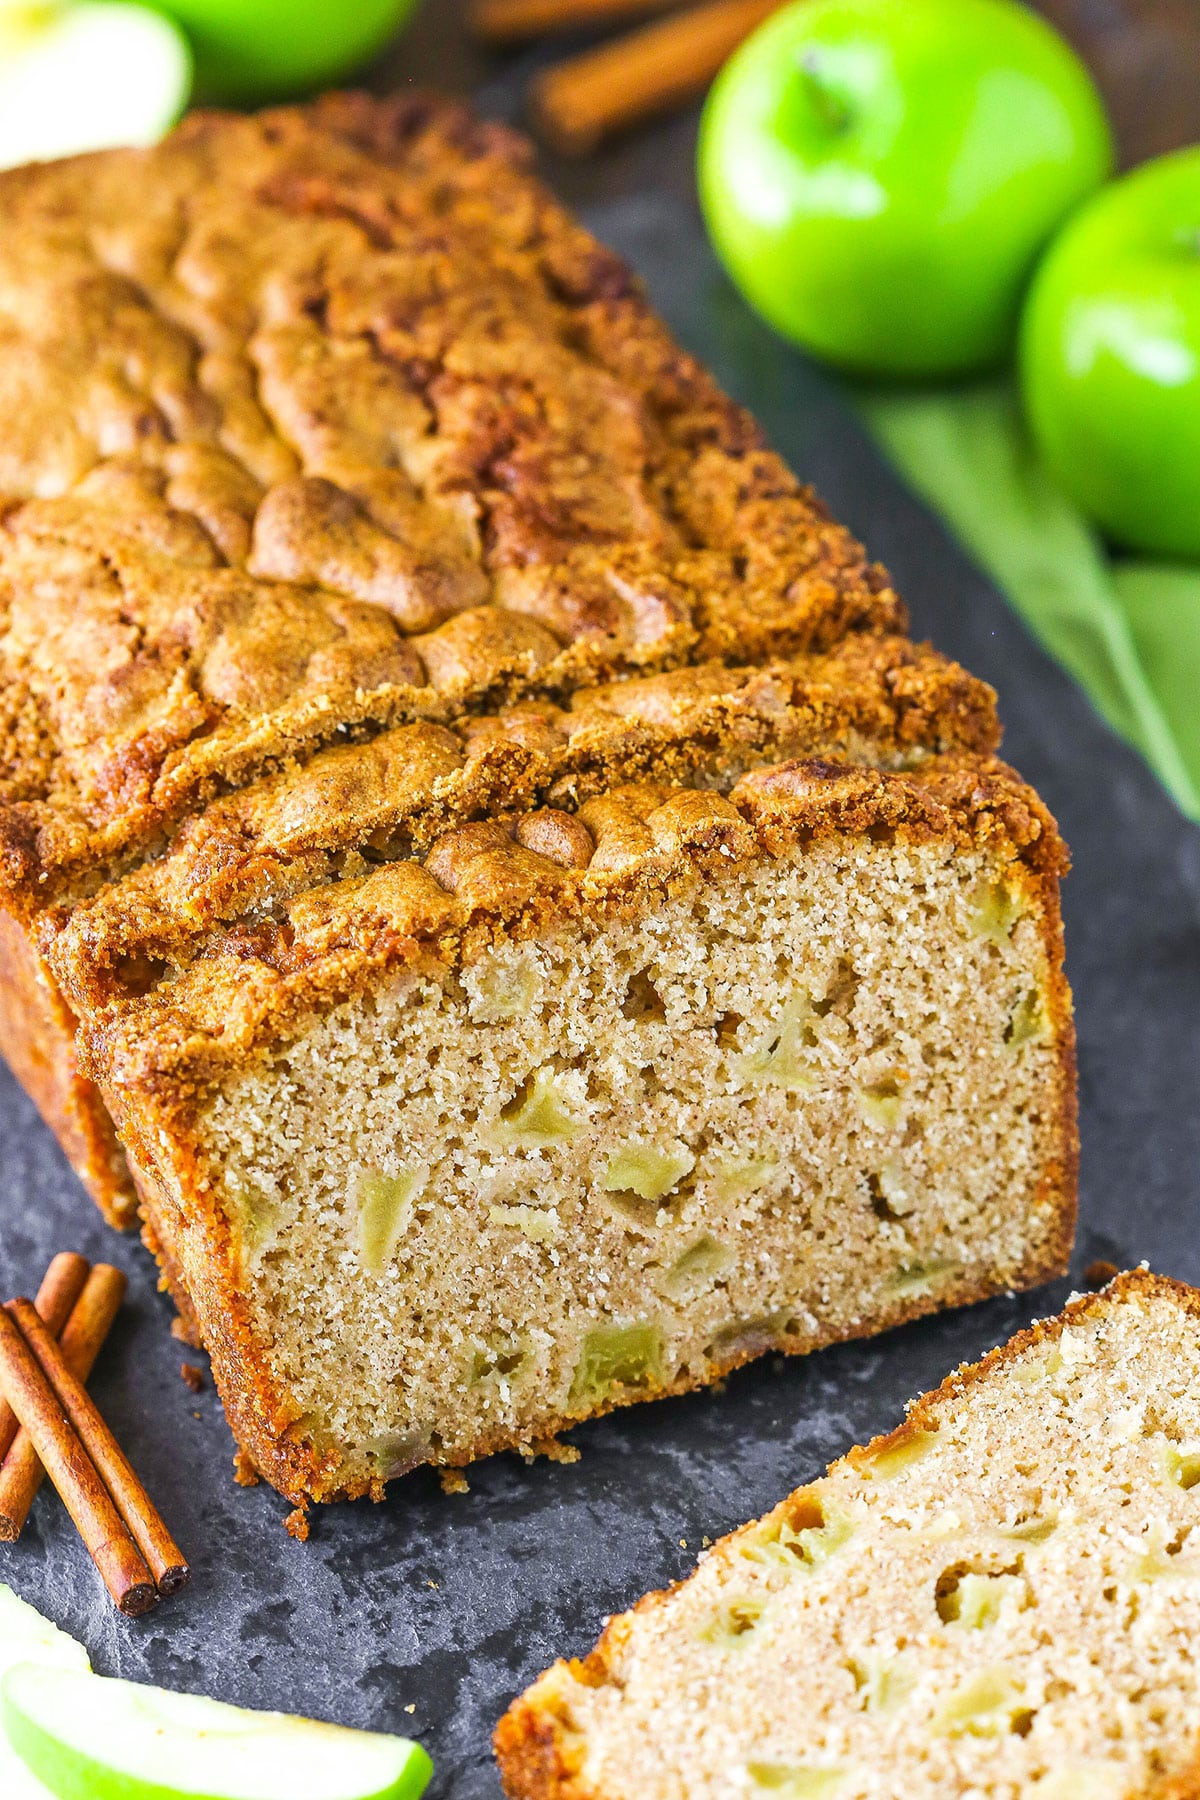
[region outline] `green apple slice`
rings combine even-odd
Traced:
[[[32,0],[0,0],[0,168],[117,145],[141,145],[154,142],[175,120],[187,102],[192,76],[191,52],[176,24],[143,6],[116,0],[78,0],[73,4],[37,4]]]
[[[6,1587],[0,1585],[0,1677],[18,1663],[49,1664],[86,1673],[90,1666],[86,1650],[70,1636],[60,1630]],[[54,1800],[48,1789],[29,1770],[25,1763],[10,1746],[4,1733],[0,1728],[0,1794],[7,1800]]]
[[[64,1669],[25,1664],[11,1669],[0,1684],[0,1714],[12,1745],[58,1800],[418,1800],[433,1770],[423,1748],[406,1739],[351,1730],[276,1713],[255,1713],[210,1700]]]
[[[48,1620],[6,1586],[0,1585],[0,1676],[17,1663],[52,1664],[59,1667],[87,1672],[90,1668],[88,1654],[83,1646]]]

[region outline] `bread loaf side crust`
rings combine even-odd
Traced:
[[[76,1018],[61,997],[57,984],[22,926],[0,908],[0,1052],[54,1134],[78,1177],[111,1225],[124,1230],[133,1220],[136,1197],[122,1148],[97,1087],[79,1071],[75,1042]]]

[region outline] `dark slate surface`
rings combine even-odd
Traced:
[[[469,1495],[445,1498],[431,1473],[407,1478],[380,1508],[363,1503],[321,1513],[306,1548],[285,1537],[278,1496],[232,1485],[230,1438],[214,1393],[189,1394],[148,1257],[98,1223],[26,1099],[0,1071],[0,1292],[31,1289],[53,1250],[69,1246],[121,1261],[131,1275],[131,1302],[96,1375],[93,1390],[193,1558],[194,1586],[140,1623],[113,1614],[55,1496],[44,1494],[20,1546],[0,1549],[0,1577],[88,1643],[98,1669],[421,1736],[439,1764],[434,1795],[495,1800],[499,1790],[487,1742],[507,1699],[556,1655],[589,1648],[605,1615],[690,1568],[701,1542],[764,1509],[851,1444],[898,1421],[905,1400],[1064,1299],[1066,1283],[789,1363],[766,1361],[730,1380],[724,1392],[642,1407],[575,1432],[584,1457],[573,1467],[498,1458],[471,1471]],[[1200,837],[1028,638],[1001,600],[879,462],[830,382],[757,327],[717,276],[689,212],[663,198],[622,201],[596,223],[638,262],[679,333],[761,417],[775,442],[892,568],[912,607],[916,627],[1000,687],[1011,758],[1038,784],[1061,820],[1076,857],[1067,897],[1070,969],[1078,1001],[1084,1144],[1083,1203],[1076,1271],[1098,1256],[1200,1280],[1196,1206],[1200,1144]]]

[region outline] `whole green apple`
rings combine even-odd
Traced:
[[[1030,292],[1021,334],[1021,374],[1027,413],[1045,460],[1064,489],[1111,537],[1126,545],[1162,556],[1200,559],[1200,146],[1149,163],[1104,190],[1073,220],[1049,251]]]
[[[417,0],[155,0],[155,4],[185,27],[195,52],[198,93],[201,99],[245,105],[300,93],[342,80],[383,47],[412,11]]]
[[[1102,103],[1083,65],[1047,23],[1013,0],[801,0],[770,18],[729,61],[709,95],[698,152],[701,202],[716,249],[743,295],[781,332],[832,363],[864,373],[913,378],[966,372],[998,361],[1011,345],[1024,289],[1040,250],[1066,215],[1104,180],[1112,165],[1111,137]]]

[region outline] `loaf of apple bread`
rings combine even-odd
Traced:
[[[999,736],[991,690],[907,635],[889,580],[762,442],[752,422],[668,336],[623,264],[583,232],[530,175],[520,140],[446,103],[342,96],[253,118],[195,115],[162,145],[0,175],[0,397],[9,423],[0,450],[0,1044],[102,1208],[120,1224],[136,1209],[181,1308],[205,1343],[242,1451],[294,1499],[371,1491],[402,1469],[530,1443],[607,1406],[704,1382],[767,1347],[802,1349],[1061,1270],[1073,1230],[1075,1159],[1072,1032],[1057,902],[1065,855],[1050,814],[995,754]]]
[[[555,1664],[507,1713],[495,1737],[502,1773],[511,1800],[718,1800],[771,1795],[824,1800],[1152,1800],[1200,1793],[1200,1494],[1200,1292],[1137,1270],[959,1372],[913,1406],[903,1426],[848,1455],[763,1517],[716,1544],[689,1579],[612,1620],[588,1658]]]

